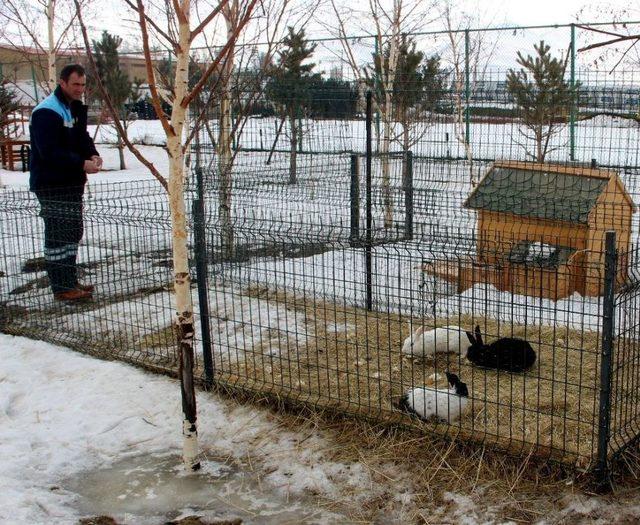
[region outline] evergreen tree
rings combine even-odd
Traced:
[[[534,45],[535,57],[518,52],[517,62],[522,68],[518,70],[509,69],[507,76],[507,90],[520,110],[523,127],[521,131],[527,142],[523,146],[527,154],[538,162],[544,162],[546,155],[553,150],[550,146],[551,138],[566,125],[568,111],[578,85],[574,89],[564,80],[566,61],[550,55],[550,46],[541,41],[538,45]],[[531,152],[526,144],[532,139],[535,145],[535,151]]]
[[[416,50],[415,40],[403,36],[397,51],[397,59],[392,90],[392,99],[394,111],[394,117],[401,122],[406,122],[408,113],[420,114],[427,110],[433,110],[438,102],[443,96],[446,73],[440,68],[440,59],[437,55],[426,57],[423,52]],[[386,45],[382,55],[377,54],[373,55],[374,69],[374,76],[371,82],[375,89],[376,79],[389,69],[390,46]]]
[[[318,78],[310,84],[310,97],[309,108],[311,115],[315,117],[344,119],[354,117],[357,113],[358,99],[359,97],[357,87],[355,83],[333,78],[326,79]]]
[[[303,108],[308,107],[311,99],[311,86],[321,76],[317,73],[313,73],[315,63],[305,63],[314,53],[316,45],[309,45],[303,29],[297,32],[289,26],[287,36],[283,41],[283,48],[279,53],[277,65],[271,69],[266,89],[268,99],[281,108],[283,115],[288,117],[290,125],[290,158],[289,183],[294,185],[297,181],[296,155],[298,146],[299,136],[303,131],[299,128],[297,120]]]
[[[94,53],[99,77],[115,108],[119,110],[121,119],[125,128],[128,123],[128,113],[125,104],[132,94],[132,85],[126,74],[120,67],[118,48],[122,42],[122,38],[110,34],[104,30],[100,41],[93,41]],[[126,169],[123,152],[124,146],[122,139],[118,133],[118,146],[120,158],[120,169]]]
[[[384,46],[382,54],[373,54],[373,76],[370,82],[377,97],[379,104],[384,104],[386,99],[383,93],[376,93],[379,88],[378,78],[393,78],[390,98],[392,109],[390,117],[400,123],[402,130],[400,140],[403,151],[407,152],[420,137],[417,133],[414,124],[427,122],[426,113],[434,111],[439,100],[443,97],[446,74],[440,65],[440,57],[436,55],[426,57],[423,52],[416,50],[416,41],[403,35],[398,47],[394,74],[390,75],[390,44]],[[405,181],[407,173],[406,158],[403,158],[402,173]],[[423,135],[427,130],[427,126],[422,126],[417,129]],[[414,132],[412,137],[412,128]]]
[[[11,119],[11,114],[17,110],[19,106],[16,94],[11,90],[6,87],[6,82],[0,78],[0,138],[5,138],[9,135],[7,127],[9,127]]]

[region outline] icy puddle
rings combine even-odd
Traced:
[[[77,495],[75,506],[83,516],[107,515],[113,517],[119,524],[154,525],[190,515],[199,515],[205,520],[215,521],[241,519],[244,525],[257,524],[331,524],[346,523],[345,518],[314,507],[312,502],[297,498],[287,498],[271,493],[265,493],[258,483],[255,474],[221,463],[206,460],[200,473],[187,475],[183,472],[180,458],[173,456],[157,457],[145,456],[120,461],[109,468],[83,474],[63,483],[63,488]]]

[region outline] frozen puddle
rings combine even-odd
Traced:
[[[315,508],[311,502],[298,498],[289,500],[274,493],[265,493],[261,488],[254,474],[240,470],[236,467],[212,461],[205,461],[200,472],[188,475],[182,471],[181,458],[174,456],[141,456],[120,461],[108,468],[81,474],[62,483],[64,489],[75,494],[75,508],[84,516],[108,515],[114,518],[119,524],[154,525],[190,515],[199,515],[206,521],[241,519],[243,524],[330,524],[345,523],[344,517]]]

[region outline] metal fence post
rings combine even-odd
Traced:
[[[214,371],[211,346],[210,315],[208,297],[207,258],[205,221],[205,208],[203,191],[202,170],[198,165],[195,170],[197,179],[197,188],[198,198],[193,201],[192,209],[194,224],[194,247],[196,266],[196,274],[199,305],[201,334],[203,349],[203,360],[205,375],[205,388],[212,388]]]
[[[570,31],[570,76],[571,96],[570,119],[569,133],[570,139],[570,160],[575,161],[575,146],[576,142],[575,138],[576,124],[576,107],[577,101],[575,73],[576,51],[575,24],[571,24]]]
[[[355,153],[351,153],[350,184],[350,207],[351,211],[350,224],[350,245],[354,246],[358,244],[360,235],[360,199],[359,176],[359,156]]]
[[[464,111],[465,119],[465,141],[468,146],[470,143],[470,98],[471,94],[470,81],[470,36],[469,29],[464,30],[465,42],[465,113]]]
[[[405,165],[406,166],[403,183],[404,188],[405,208],[405,239],[410,241],[413,237],[413,221],[414,217],[413,186],[413,155],[412,151],[405,151],[406,160]]]
[[[611,407],[611,378],[615,313],[615,298],[614,300],[617,259],[616,246],[616,232],[607,230],[605,240],[605,259],[601,346],[600,381],[597,463],[595,468],[596,482],[600,490],[605,490],[610,486],[608,459],[608,451],[610,435]]]
[[[368,311],[372,311],[372,211],[372,94],[369,90],[366,95],[366,233],[365,256],[365,267],[366,281],[365,285],[366,291],[366,307]]]

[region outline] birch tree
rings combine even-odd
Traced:
[[[216,134],[209,125],[208,118],[204,118],[203,124],[211,142],[215,144],[218,190],[218,218],[220,226],[220,243],[222,258],[231,258],[235,250],[235,238],[232,213],[232,177],[234,164],[238,150],[233,148],[234,143],[238,144],[243,129],[256,103],[262,96],[263,84],[273,58],[281,43],[283,28],[289,24],[297,26],[307,21],[313,12],[316,3],[307,1],[302,9],[297,10],[291,0],[263,0],[260,4],[261,15],[252,26],[250,31],[243,31],[230,49],[217,73],[216,86],[202,102],[203,108],[212,107],[217,109],[218,130]],[[241,21],[239,17],[247,0],[230,0],[222,10],[227,36],[233,34]],[[206,47],[210,52],[210,57],[213,61],[215,48],[205,36]]]
[[[167,191],[172,225],[172,241],[176,326],[183,413],[183,460],[187,469],[196,470],[200,467],[197,436],[196,400],[193,376],[194,358],[194,327],[193,308],[190,292],[190,278],[188,262],[188,227],[184,195],[185,175],[185,152],[194,136],[194,130],[185,129],[186,111],[214,73],[218,70],[241,33],[254,15],[258,0],[250,0],[246,2],[238,15],[238,24],[233,33],[226,35],[213,60],[193,87],[188,84],[190,54],[195,40],[208,28],[214,27],[229,0],[224,0],[211,4],[198,4],[189,0],[174,0],[166,3],[164,13],[167,25],[162,28],[158,17],[149,13],[150,4],[142,0],[124,0],[136,17],[138,35],[142,45],[151,100],[166,137],[169,160],[169,176],[167,180],[150,161],[144,157],[128,138],[117,117],[117,112],[98,77],[98,87],[117,126],[128,148],[149,170]],[[175,55],[174,91],[169,114],[163,113],[161,96],[158,90],[151,48],[152,38],[169,47]],[[74,0],[90,66],[95,73],[96,67],[79,0]],[[197,7],[202,15],[197,22],[192,22]]]
[[[396,80],[400,47],[402,43],[403,34],[410,33],[428,24],[431,18],[429,14],[432,4],[416,0],[394,0],[390,3],[379,0],[369,0],[365,12],[355,13],[353,7],[340,5],[337,0],[330,0],[332,12],[337,23],[329,29],[338,36],[342,49],[344,59],[349,66],[354,77],[359,83],[374,87],[373,92],[374,108],[381,118],[382,129],[378,131],[384,223],[385,228],[391,228],[393,224],[393,203],[391,191],[390,148],[393,141],[397,138],[394,133],[394,112],[393,91]],[[353,19],[360,19],[361,30],[371,35],[375,42],[375,48],[380,51],[385,50],[386,57],[382,68],[363,68],[349,35]]]
[[[489,41],[490,33],[479,31],[469,32],[469,28],[489,24],[481,21],[481,13],[476,12],[472,15],[465,12],[455,0],[447,0],[442,5],[441,18],[449,45],[446,53],[442,54],[443,62],[450,71],[454,114],[454,132],[456,140],[464,149],[469,171],[469,180],[473,186],[477,183],[473,168],[473,147],[470,136],[467,132],[467,119],[470,118],[467,112],[467,96],[471,97],[476,85],[485,78],[489,61],[497,45],[497,40]]]
[[[401,129],[400,133],[394,135],[394,141],[398,142],[405,153],[422,138],[428,129],[428,124],[437,103],[443,95],[445,74],[440,67],[440,59],[437,55],[426,57],[424,53],[416,50],[416,44],[414,38],[403,35],[397,53],[395,80],[391,92],[391,97],[394,107],[394,120],[399,122]],[[379,77],[388,67],[387,63],[389,55],[387,47],[380,53],[374,54],[375,78]],[[403,154],[402,161],[403,182],[407,180],[407,156]]]
[[[17,50],[23,51],[25,59],[29,61],[34,71],[34,77],[39,77],[46,80],[39,87],[47,94],[53,91],[57,84],[57,70],[56,63],[59,52],[74,47],[77,35],[74,30],[76,18],[76,11],[72,0],[4,0],[0,5],[0,18],[3,28],[0,33],[4,41]],[[79,0],[80,5],[86,9],[87,0]]]

